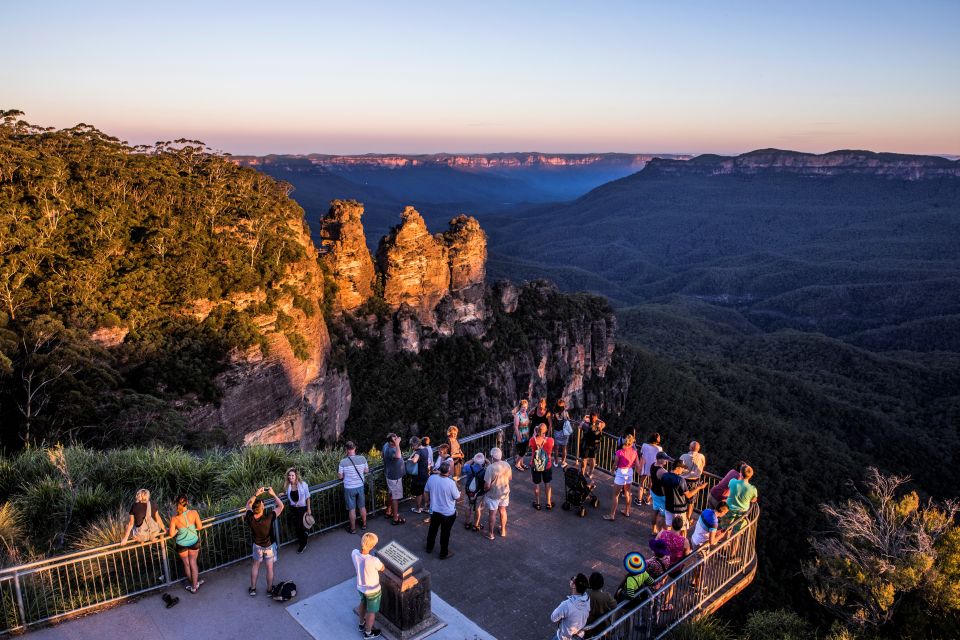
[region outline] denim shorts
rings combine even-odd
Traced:
[[[254,543],[252,546],[252,557],[254,561],[260,561],[262,560],[271,563],[276,561],[278,550],[276,543],[271,544],[269,547],[261,547]]]
[[[651,493],[652,497],[652,507],[654,512],[658,512],[662,514],[666,514],[665,501],[665,496],[660,496]]]
[[[365,497],[364,486],[353,488],[344,488],[344,497],[347,510],[353,510],[364,507],[365,503]]]

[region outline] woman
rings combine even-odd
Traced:
[[[631,497],[630,490],[633,480],[635,468],[638,462],[638,454],[634,445],[635,440],[633,435],[627,434],[623,440],[622,446],[615,455],[614,490],[612,509],[610,514],[603,516],[603,520],[614,521],[617,513],[619,498],[622,492],[625,500],[625,508],[622,516],[629,518],[631,506]]]
[[[556,403],[553,415],[553,436],[555,445],[554,454],[554,464],[559,465],[564,468],[567,466],[566,460],[569,437],[572,432],[571,420],[563,399],[559,399]]]
[[[177,515],[170,520],[169,536],[175,538],[175,548],[183,563],[184,567],[185,577],[188,583],[186,590],[194,594],[204,582],[199,577],[197,558],[199,553],[200,543],[198,531],[203,528],[201,520],[197,511],[189,509],[189,501],[185,495],[179,495],[176,504]]]
[[[135,501],[129,512],[129,517],[126,529],[120,543],[125,544],[132,534],[133,539],[139,542],[151,542],[161,537],[165,528],[156,502],[150,499],[150,492],[146,489],[139,489],[135,496]]]
[[[286,480],[285,489],[289,505],[290,513],[288,517],[295,532],[299,543],[297,553],[302,553],[307,545],[308,538],[307,529],[304,523],[304,514],[312,514],[309,486],[300,476],[296,468],[289,468],[286,473]]]
[[[523,463],[523,459],[526,453],[528,443],[530,434],[530,418],[528,412],[528,400],[522,399],[514,412],[514,420],[515,468],[522,471],[527,470]]]
[[[545,489],[546,509],[550,511],[553,507],[552,498],[552,454],[554,446],[554,439],[546,435],[548,427],[544,422],[536,426],[534,438],[530,441],[532,476],[535,494],[533,506],[536,510],[541,510],[540,493],[540,484],[544,485]]]
[[[581,471],[585,477],[592,480],[592,475],[596,465],[596,455],[603,429],[605,428],[605,424],[599,417],[598,413],[590,413],[585,416],[580,428],[583,432],[581,452],[582,456],[581,465]]]
[[[684,568],[683,566],[677,566],[684,558],[691,553],[691,546],[689,541],[682,532],[683,526],[683,518],[675,518],[672,523],[671,527],[663,530],[658,534],[655,541],[661,541],[666,548],[672,569],[668,571],[669,578],[675,578],[681,574]],[[661,609],[668,612],[674,608],[671,602],[675,587],[671,587],[665,595]]]
[[[454,467],[451,475],[455,481],[459,481],[463,464],[464,454],[458,440],[458,427],[454,425],[447,428],[447,444],[449,448],[449,453],[454,463]]]
[[[531,434],[538,434],[540,425],[545,425],[547,428],[547,433],[551,433],[553,428],[552,414],[547,407],[547,398],[541,397],[536,408],[530,414],[530,430]]]

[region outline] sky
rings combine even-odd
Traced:
[[[357,2],[283,1],[98,2],[5,0],[0,16],[0,109],[20,108],[31,123],[64,128],[84,121],[136,145],[183,137],[204,140],[210,147],[237,154],[298,153],[478,153],[499,151],[737,153],[768,146],[814,152],[853,148],[907,153],[960,154],[960,1],[882,0],[781,1],[567,2],[562,0]]]

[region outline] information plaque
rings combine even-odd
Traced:
[[[392,541],[377,551],[377,555],[380,559],[391,571],[400,576],[404,577],[412,572],[415,564],[418,562],[419,558],[413,554],[407,549],[395,541]]]

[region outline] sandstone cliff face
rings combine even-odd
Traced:
[[[372,295],[375,276],[373,261],[368,250],[361,221],[363,206],[358,202],[337,200],[332,203],[329,212],[321,221],[321,249],[322,259],[337,286],[335,305],[337,309],[349,311],[359,307]]]
[[[265,356],[258,347],[234,355],[229,367],[215,380],[222,393],[218,403],[201,405],[188,412],[188,421],[194,429],[223,432],[229,444],[297,444],[304,448],[313,448],[323,440],[335,440],[342,431],[349,410],[350,388],[345,378],[328,369],[328,358],[331,344],[326,325],[318,306],[310,315],[295,305],[291,293],[280,293],[276,306],[292,322],[289,327],[277,327],[279,312],[255,317],[269,344],[268,352]],[[317,252],[304,225],[298,225],[298,242],[304,247],[305,257],[293,265],[276,288],[282,291],[294,291],[313,303],[320,303],[323,293],[323,276],[317,261]],[[297,357],[289,337],[295,334],[306,344],[306,358]],[[248,300],[235,300],[235,304],[248,304]],[[253,299],[263,299],[265,295],[253,294]]]

